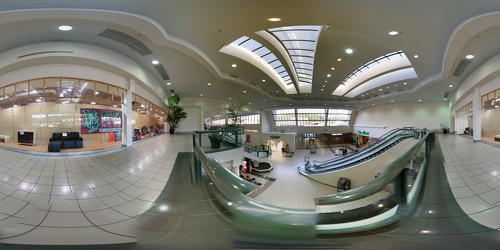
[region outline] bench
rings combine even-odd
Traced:
[[[5,142],[3,143],[8,142],[10,141],[10,136],[4,135],[0,135],[0,142]]]

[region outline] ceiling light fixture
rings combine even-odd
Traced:
[[[343,59],[339,58],[336,60],[340,62],[340,61]]]
[[[237,66],[237,64],[232,64],[231,67],[236,68]]]
[[[159,64],[159,61],[158,60],[154,60],[153,59],[152,64],[155,65]]]
[[[388,34],[392,36],[397,35],[399,35],[401,33],[397,31],[390,31]]]
[[[466,59],[470,59],[469,60],[474,58],[474,55],[470,54],[468,55],[466,55]]]
[[[271,22],[277,22],[281,21],[281,18],[276,17],[273,17],[266,19]]]
[[[348,54],[352,54],[353,52],[353,50],[351,49],[346,49],[345,53],[346,52]]]
[[[66,25],[62,25],[58,27],[59,30],[64,31],[69,31],[73,29],[72,26]]]
[[[331,74],[327,74],[327,77],[331,77]]]
[[[452,86],[454,85],[449,85],[450,88],[454,87]]]
[[[167,82],[167,85],[171,85],[171,82]]]
[[[414,55],[414,58],[419,58],[419,55]]]
[[[332,66],[331,70],[335,70],[334,66],[333,68]]]

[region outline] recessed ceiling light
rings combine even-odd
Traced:
[[[388,34],[392,36],[400,34],[400,32],[396,31],[390,31]]]
[[[345,53],[346,52],[348,54],[352,54],[353,52],[353,50],[351,49],[346,49]]]
[[[273,18],[268,18],[268,21],[274,22],[278,22],[281,21],[281,18],[275,17],[271,17]]]
[[[230,100],[233,98],[229,97],[229,101]]]
[[[233,68],[237,67],[237,64],[233,64],[231,65]]]
[[[243,93],[246,93],[246,90],[244,90]]]
[[[209,86],[211,86],[211,83],[208,83]]]
[[[152,64],[155,65],[159,64],[159,61],[158,60],[154,60],[153,59]]]
[[[95,91],[94,94],[97,95],[99,94],[99,91]]]
[[[332,66],[331,70],[335,70],[334,66],[333,68]]]
[[[171,85],[171,82],[167,82],[167,85]]]
[[[266,82],[265,78],[264,80],[263,78],[262,82]]]
[[[327,77],[331,77],[331,74],[327,74]]]
[[[68,31],[72,30],[72,26],[66,25],[62,25],[58,27],[59,30],[64,31]]]
[[[419,56],[418,55],[414,55],[414,58],[419,58]]]
[[[279,90],[275,91],[278,93],[279,93]]]
[[[390,101],[393,102],[393,100]]]
[[[203,96],[203,94],[200,94],[200,96]]]
[[[402,84],[406,85],[408,83],[405,82]]]
[[[379,91],[382,91],[382,89],[379,89]]]
[[[92,102],[89,104],[95,105],[96,103],[97,102]]]
[[[321,91],[324,91],[324,89],[321,89]]]
[[[466,55],[466,59],[473,59],[474,57],[474,55],[470,54],[468,55]]]
[[[453,85],[449,85],[450,88],[454,86]]]
[[[340,62],[340,61],[343,59],[339,58],[336,60]]]
[[[419,103],[420,102],[423,100],[419,99]]]

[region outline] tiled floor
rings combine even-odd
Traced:
[[[478,142],[472,142],[471,139],[457,135],[442,135],[439,137],[445,161],[444,165],[451,189],[459,205],[471,218],[480,223],[491,228],[500,229],[500,147]]]
[[[136,242],[138,237],[135,223],[138,216],[154,206],[155,201],[167,182],[178,152],[183,151],[193,151],[188,136],[170,136],[166,135],[135,144],[131,147],[102,152],[69,155],[54,153],[38,154],[34,155],[0,149],[1,164],[0,169],[0,242],[5,243],[38,244],[102,244]],[[172,144],[173,138],[180,139]]]
[[[211,245],[201,245],[199,249],[221,249],[230,248],[230,227],[214,217],[207,218],[201,215],[217,214],[216,210],[201,204],[207,200],[199,186],[186,190],[169,178],[182,179],[172,173],[178,152],[191,152],[191,134],[177,134],[161,136],[137,143],[129,148],[118,148],[102,152],[66,154],[26,154],[0,148],[0,243],[39,244],[101,244],[138,242],[125,249],[180,249],[188,240],[193,248],[193,240],[200,231],[195,234],[185,233],[194,228],[206,232],[200,235],[212,235],[204,238],[219,239]],[[499,199],[500,195],[499,172],[500,148],[482,143],[474,143],[469,139],[455,135],[438,135],[445,161],[446,173],[457,201],[465,212],[472,218],[490,228],[500,229]],[[270,160],[276,168],[267,175],[277,179],[268,189],[256,198],[261,201],[274,205],[292,208],[314,208],[314,198],[332,193],[335,188],[315,182],[299,174],[297,168],[308,154],[307,150],[297,150],[292,158],[275,156]],[[397,246],[419,246],[413,249],[428,249],[416,240],[439,246],[442,236],[419,233],[422,227],[439,222],[439,215],[435,221],[430,218],[419,218],[421,222],[410,221],[414,230],[405,231],[402,224],[397,224],[390,231],[373,233],[369,236],[331,238],[334,242],[359,249],[378,248],[397,249]],[[187,217],[177,217],[178,211],[161,203],[170,200],[181,200],[191,205],[180,203],[179,209],[184,209]],[[318,149],[312,160],[325,160],[335,156],[330,149]],[[454,239],[460,239],[460,235],[469,232],[454,230]],[[165,239],[177,240],[170,248],[164,244]],[[407,219],[416,218],[418,214],[411,214]],[[433,196],[433,192],[429,191],[427,196]]]

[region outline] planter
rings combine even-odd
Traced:
[[[175,130],[176,129],[169,129],[169,133],[172,134],[174,134]]]

